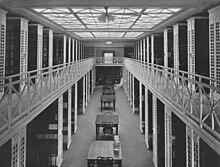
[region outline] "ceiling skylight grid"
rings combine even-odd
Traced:
[[[125,7],[108,7],[108,13],[113,14],[116,18],[114,22],[110,22],[104,23],[99,22],[97,18],[102,14],[105,13],[104,7],[55,7],[53,8],[31,8],[38,14],[43,16],[64,28],[67,31],[69,31],[82,38],[137,38],[141,35],[147,30],[144,29],[149,29],[149,30],[153,28],[157,25],[170,17],[181,10],[180,8],[155,8],[133,7],[129,8]],[[137,31],[135,30],[140,29]],[[143,31],[140,30],[143,29]]]

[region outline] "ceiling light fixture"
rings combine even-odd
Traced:
[[[115,20],[116,16],[109,13],[108,12],[108,8],[110,7],[106,6],[103,8],[107,11],[99,16],[98,17],[98,21],[102,23],[111,22],[113,22]]]
[[[110,45],[111,43],[112,45],[112,41],[106,41],[106,44]]]

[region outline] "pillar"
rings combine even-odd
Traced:
[[[74,63],[76,59],[75,58],[75,39],[73,37],[72,42],[72,59]]]
[[[70,65],[71,61],[71,37],[68,37],[68,62]]]
[[[78,82],[76,82],[75,85],[75,98],[74,96],[75,103],[74,112],[75,110],[74,114],[74,118],[75,122],[74,126],[75,130],[74,128],[74,133],[76,133],[77,127],[77,111],[78,105],[77,107],[78,100],[77,102],[78,96],[77,97],[78,91],[77,93],[78,89]]]
[[[132,109],[134,115],[135,112],[135,108],[134,101],[135,96],[134,95],[134,75],[132,75],[132,108],[133,110]]]
[[[156,98],[155,94],[153,94],[153,162],[155,167],[158,167],[158,154],[157,141],[158,143],[157,138],[157,96]]]
[[[26,132],[26,127],[25,127],[22,129],[12,137],[12,145],[11,156],[12,154],[11,159],[11,166],[14,167],[25,167],[26,165],[26,137],[27,139]]]
[[[149,120],[148,115],[149,110],[148,107],[148,89],[145,85],[145,142],[148,149],[149,149],[149,142],[148,138],[149,140],[148,131],[148,127],[149,129],[148,124],[149,124],[148,121],[149,123],[148,118]]]
[[[0,38],[1,38],[0,45],[0,58],[1,56],[0,63],[0,78],[6,77],[5,76],[5,65],[6,43],[6,14],[7,12],[3,10],[0,9],[0,21],[1,31]],[[4,89],[2,89],[4,88],[0,89],[0,100],[4,94]],[[0,81],[0,85],[4,85],[5,81],[1,79]]]
[[[53,30],[48,28],[43,28],[43,68],[48,67],[52,67],[53,65]]]
[[[154,64],[154,35],[151,35],[151,63]]]
[[[68,134],[67,141],[67,149],[69,149],[71,142],[72,127],[71,122],[72,124],[72,90],[71,92],[72,88],[71,88],[69,89],[68,90],[68,131],[67,136]]]
[[[151,37],[147,37],[146,42],[147,42],[146,46],[147,50],[146,51],[147,55],[146,56],[147,62],[150,63],[150,57],[149,59],[150,55],[150,43],[149,38]]]
[[[88,102],[90,101],[90,97],[91,91],[90,93],[91,85],[91,79],[90,74],[91,76],[91,71],[89,71],[88,76]]]
[[[130,83],[129,81],[130,89],[130,106],[132,106],[132,99],[133,101],[132,97],[133,93],[132,91],[133,87],[132,80],[132,75],[129,71],[129,77]]]
[[[199,148],[200,146],[199,141],[200,143],[200,139],[199,137],[190,127],[186,126],[186,164],[187,162],[186,167],[194,166],[192,167],[200,167],[200,150]]]
[[[143,62],[145,65],[146,59],[146,38],[143,38]]]
[[[86,101],[85,103],[86,97],[85,99],[86,91],[86,75],[84,75],[83,78],[83,114],[85,111],[85,106],[86,104],[85,105]]]
[[[58,143],[57,158],[57,166],[60,167],[61,167],[63,160],[63,95],[61,95],[58,99]]]
[[[141,133],[143,133],[142,124],[142,84],[140,80],[139,83],[139,126]]]
[[[164,124],[165,128],[165,167],[172,167],[172,120],[171,113],[170,109],[166,106],[165,107],[165,113],[164,117],[165,115],[164,121],[165,119],[165,126]]]

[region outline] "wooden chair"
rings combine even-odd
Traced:
[[[111,157],[97,157],[97,167],[113,167],[113,160],[115,160]]]
[[[113,140],[114,139],[113,132],[113,123],[111,122],[104,122],[102,123],[103,129],[104,139],[107,140]]]

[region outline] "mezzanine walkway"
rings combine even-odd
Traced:
[[[140,133],[139,128],[139,115],[133,115],[132,110],[130,107],[124,92],[123,88],[118,89],[116,92],[116,112],[119,116],[119,134],[122,146],[122,154],[123,158],[122,165],[124,167],[153,167],[152,156],[152,152],[147,149],[144,140],[144,135]],[[87,107],[84,115],[78,115],[78,129],[76,134],[72,135],[72,143],[69,150],[64,151],[64,158],[63,167],[87,167],[87,160],[86,160],[90,144],[91,141],[96,139],[95,134],[95,120],[97,114],[101,114],[100,103],[101,88],[96,88],[94,94],[90,96],[92,97]],[[113,112],[113,110],[103,110],[103,112],[109,111]]]

